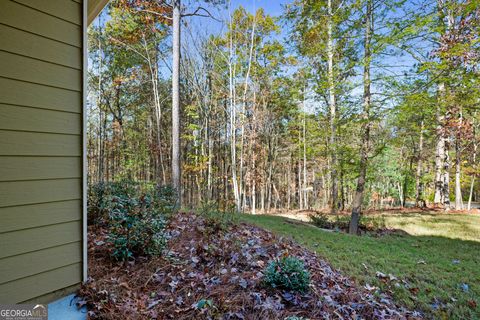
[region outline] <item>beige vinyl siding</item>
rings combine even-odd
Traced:
[[[76,288],[82,279],[82,249],[83,245],[82,220],[83,201],[82,178],[82,142],[83,118],[82,113],[83,85],[82,2],[69,0],[0,0],[0,303],[45,302],[45,297],[54,297],[57,292],[67,293]]]

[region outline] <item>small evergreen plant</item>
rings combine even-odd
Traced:
[[[292,256],[287,256],[277,260],[275,260],[269,263],[264,272],[264,281],[266,285],[275,288],[303,293],[309,290],[310,278],[310,274],[300,259]]]

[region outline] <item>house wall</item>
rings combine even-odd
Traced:
[[[83,84],[83,5],[81,0],[0,0],[0,303],[18,303],[26,301],[44,302],[55,297],[55,292],[67,293],[75,288],[82,280],[82,251],[83,169],[82,147],[83,119],[82,114]]]

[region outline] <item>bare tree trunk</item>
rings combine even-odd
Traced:
[[[366,173],[368,161],[368,154],[370,142],[370,120],[371,94],[370,90],[371,86],[370,72],[371,64],[371,53],[370,49],[372,28],[373,26],[372,19],[373,13],[372,4],[372,0],[367,0],[366,16],[365,23],[365,39],[364,74],[363,78],[364,84],[364,108],[363,113],[364,129],[360,153],[359,176],[357,182],[357,186],[352,206],[352,211],[349,229],[349,234],[357,234],[360,218],[364,194],[366,179]]]
[[[424,128],[424,122],[425,121],[421,120],[420,133],[418,148],[417,161],[417,165],[415,178],[416,182],[416,207],[425,207],[425,202],[423,199],[423,184],[421,180],[422,172],[422,162],[423,150],[424,138],[423,134]]]
[[[179,95],[180,86],[180,22],[181,18],[180,11],[181,0],[173,0],[173,53],[172,60],[173,58],[172,69],[172,178],[173,186],[176,191],[178,199],[178,206],[181,207],[182,194],[181,185],[181,166],[180,143],[180,93]]]
[[[272,196],[272,183],[273,163],[273,156],[269,156],[270,160],[268,164],[268,168],[267,185],[267,206],[266,208],[267,212],[270,212]],[[269,149],[269,153],[271,152]]]
[[[447,141],[445,143],[444,167],[443,184],[443,203],[445,210],[449,210],[450,208],[450,168],[451,164],[450,162],[449,145]]]
[[[292,164],[291,157],[290,155],[289,159],[287,171],[287,206],[287,210],[290,210],[291,194],[291,166]]]
[[[439,104],[437,107],[436,116],[437,126],[436,133],[437,139],[436,143],[435,164],[435,183],[434,206],[442,206],[444,202],[444,188],[445,150],[445,137],[443,125],[443,120],[442,111]],[[445,90],[444,84],[442,82],[438,88],[439,102],[443,99]]]
[[[468,212],[469,211],[471,210],[471,206],[473,195],[475,179],[475,175],[473,175],[471,181],[470,187],[469,196],[467,207]]]
[[[444,116],[445,110],[442,108],[447,100],[447,92],[445,84],[443,82],[438,85],[438,102],[436,118],[437,118],[437,140],[435,166],[435,193],[434,202],[436,206],[443,206],[446,211],[450,208],[449,182],[450,178],[449,176],[450,162],[448,147],[448,138],[444,122]],[[444,0],[437,0],[439,23],[445,25],[447,33],[453,27],[453,13]]]
[[[241,204],[241,212],[244,209],[246,196],[244,178],[245,174],[244,169],[244,154],[245,124],[246,114],[247,100],[248,84],[250,76],[253,55],[255,42],[255,34],[256,22],[254,17],[254,19],[251,32],[251,36],[249,54],[247,72],[245,77],[244,86],[243,99],[241,119],[241,132],[240,155],[240,166],[239,170],[240,174],[239,195],[243,196],[243,200]]]
[[[102,51],[101,40],[98,44],[100,53],[99,56],[98,79],[98,86],[97,106],[99,110],[99,134],[98,149],[99,147],[98,156],[98,181],[103,183],[104,177],[103,169],[104,147],[104,136],[106,129],[106,114],[104,117],[103,111],[101,107],[101,101],[102,67],[103,60],[102,57],[103,56]]]
[[[406,207],[406,203],[408,194],[408,180],[409,174],[412,170],[413,164],[413,157],[410,157],[409,165],[409,169],[407,170],[405,170],[405,174],[404,181],[402,189],[403,189],[403,193],[401,201],[401,205],[402,207]]]
[[[342,211],[345,210],[346,199],[345,195],[346,191],[345,190],[344,175],[344,171],[342,166],[340,166],[340,191],[341,197],[340,208],[338,208]]]
[[[328,0],[328,29],[327,33],[328,37],[327,49],[328,61],[328,75],[329,97],[330,125],[330,142],[329,140],[331,156],[331,193],[330,208],[332,214],[336,214],[338,210],[338,186],[336,144],[336,99],[334,77],[334,53],[333,28],[333,15],[332,0]]]
[[[303,190],[304,208],[307,209],[309,208],[308,200],[307,181],[307,167],[306,146],[306,120],[305,99],[305,91],[306,89],[304,87],[303,98]]]
[[[301,173],[302,175],[302,170],[300,161],[298,161],[298,193],[299,209],[302,210],[303,208],[303,201],[302,182]]]
[[[478,145],[476,138],[475,121],[476,117],[476,113],[475,111],[472,122],[473,132],[473,149],[474,147],[473,154],[472,167],[475,168],[476,162],[476,157]],[[473,173],[470,186],[469,197],[468,201],[467,210],[469,211],[471,210],[471,206],[473,195],[475,180],[476,175],[477,174]]]
[[[154,99],[154,104],[156,124],[156,130],[157,148],[158,146],[157,154],[159,166],[161,170],[161,176],[163,185],[167,184],[166,183],[166,172],[164,164],[163,154],[162,149],[161,128],[162,112],[161,107],[160,96],[158,88],[158,70],[157,55],[154,60],[150,55],[147,42],[145,38],[143,38],[143,42],[145,53],[144,57],[149,67],[150,75],[151,79],[152,91]],[[160,182],[160,177],[157,175],[157,181]],[[155,54],[158,55],[157,48]],[[173,82],[172,84],[172,90],[173,88]]]
[[[455,141],[455,198],[455,210],[463,210],[463,202],[461,188],[461,134],[463,118],[461,110],[460,112],[459,118],[459,123],[457,127],[457,133]]]
[[[210,133],[207,133],[208,135],[208,155],[207,176],[207,188],[208,198],[209,200],[213,198],[213,190],[212,186],[213,174],[212,169],[213,171],[213,164],[212,166],[213,160],[213,140],[211,136],[210,138]],[[209,132],[210,128],[209,128],[208,132]]]
[[[234,62],[230,61],[230,109],[230,140],[231,162],[231,167],[233,190],[236,210],[240,212],[241,210],[241,203],[239,191],[238,180],[237,176],[236,149],[236,114],[234,82],[234,72],[232,64]],[[230,49],[233,50],[233,48]]]
[[[461,190],[461,158],[460,153],[459,142],[456,142],[456,149],[455,170],[455,209],[458,210],[463,210],[463,202]]]
[[[262,187],[261,190],[261,212],[264,213],[265,213],[265,187]]]
[[[254,177],[252,180],[251,197],[251,212],[252,214],[256,214],[256,180]]]

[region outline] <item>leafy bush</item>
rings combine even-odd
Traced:
[[[292,256],[287,256],[277,260],[275,260],[269,263],[264,272],[264,283],[268,286],[275,288],[284,289],[284,290],[300,292],[302,293],[308,290],[310,282],[310,273],[306,269],[303,262],[297,258]]]
[[[111,243],[113,248],[112,255],[115,259],[124,261],[135,255],[158,255],[162,252],[167,240],[165,229],[166,221],[162,213],[154,205],[150,196],[146,195],[139,198],[120,197],[116,196],[112,198],[112,209],[109,214],[110,218],[108,237],[108,242]]]
[[[90,225],[94,224],[98,224],[103,221],[106,214],[104,199],[105,199],[105,183],[99,183],[97,184],[91,185],[88,187],[87,208],[87,223]]]
[[[109,214],[114,208],[112,206],[115,198],[138,198],[144,195],[149,195],[152,199],[156,208],[165,215],[169,216],[176,210],[177,204],[176,194],[173,188],[166,186],[157,186],[153,183],[138,182],[125,180],[126,181],[106,182],[98,183],[89,185],[88,192],[88,221],[89,225],[94,224],[108,224]]]
[[[126,198],[138,196],[141,184],[129,181],[120,181],[118,182],[102,182],[95,184],[91,184],[88,189],[87,208],[87,220],[88,224],[106,224],[109,218],[108,214],[111,210],[112,199],[116,197]]]
[[[205,219],[205,225],[208,233],[214,234],[218,232],[224,231],[228,229],[228,227],[236,223],[237,221],[237,216],[234,209],[232,208],[229,210],[221,210],[216,202],[210,201],[202,203],[202,204],[197,212],[199,215]]]
[[[89,189],[88,206],[88,219],[90,224],[100,224],[108,229],[108,241],[112,246],[112,256],[117,260],[123,261],[137,255],[160,255],[165,245],[167,237],[165,231],[166,223],[176,208],[176,195],[173,189],[169,187],[157,187],[153,184],[127,181],[103,183],[91,185]]]
[[[159,186],[155,191],[155,204],[159,211],[161,211],[164,215],[169,216],[173,214],[178,208],[178,201],[176,193],[174,188],[169,186]]]

